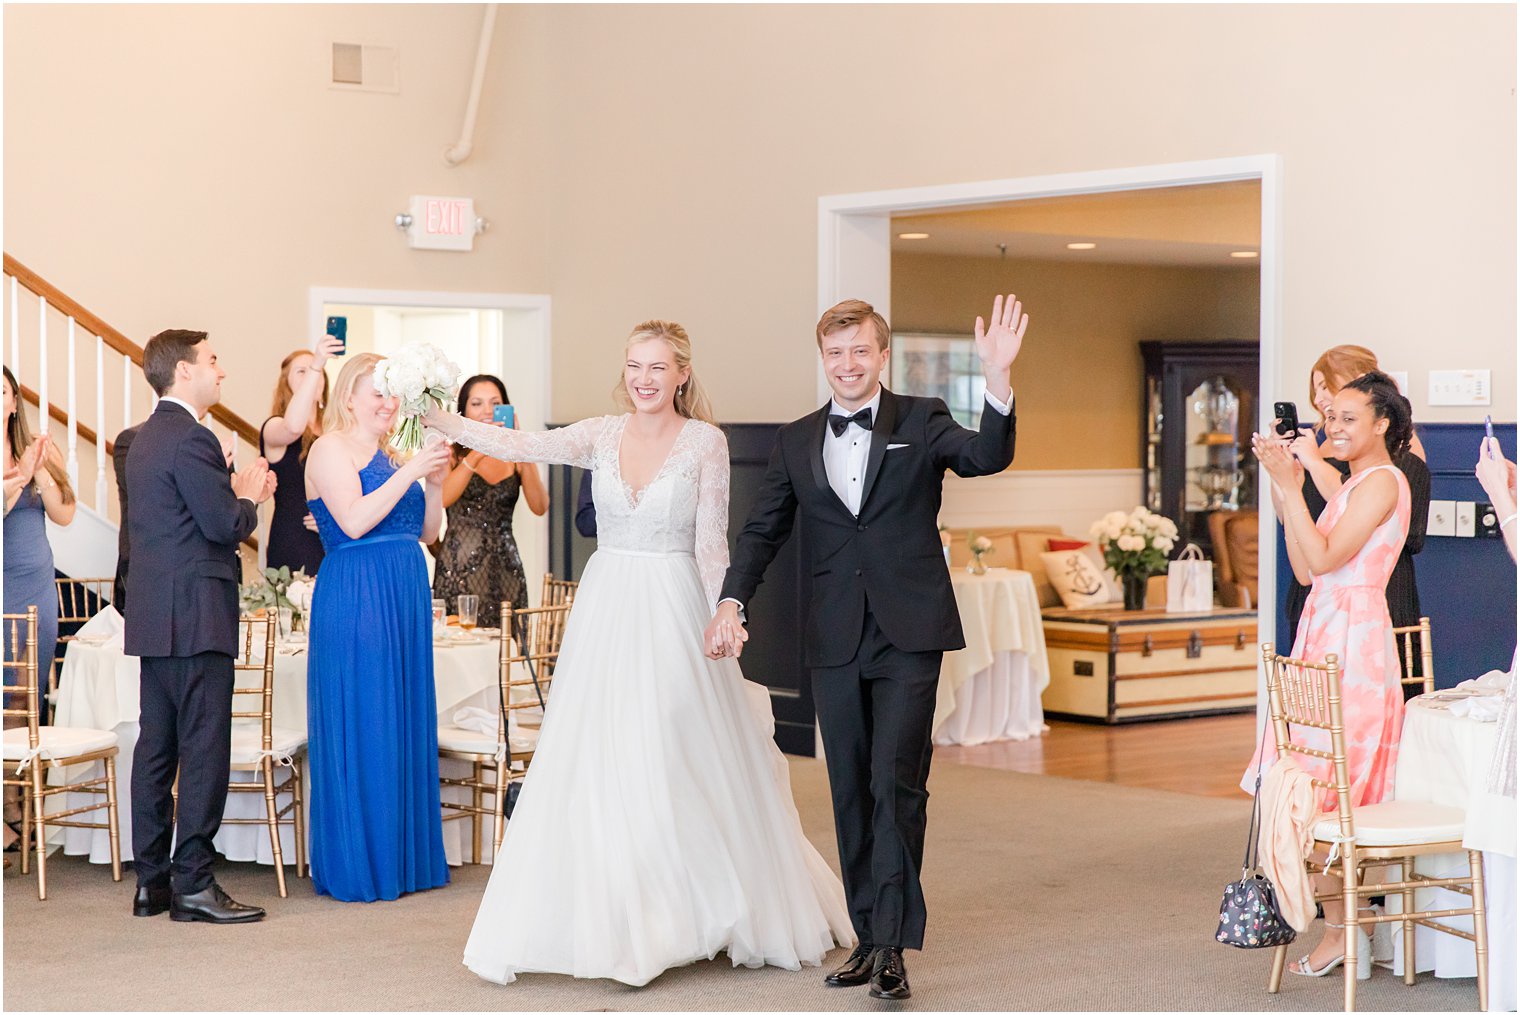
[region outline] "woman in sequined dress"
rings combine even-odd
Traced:
[[[483,627],[500,627],[500,602],[507,601],[516,609],[529,606],[524,568],[512,529],[513,512],[521,494],[534,514],[544,515],[548,507],[548,490],[535,465],[501,461],[456,444],[452,469],[443,487],[443,502],[447,512],[447,525],[435,569],[434,597],[446,599],[448,612],[457,612],[457,597],[463,593],[479,596],[478,624]],[[470,377],[460,388],[458,412],[470,420],[491,424],[495,406],[510,403],[504,383],[496,376],[483,374]]]

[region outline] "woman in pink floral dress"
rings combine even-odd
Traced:
[[[1351,474],[1316,523],[1311,517],[1302,495],[1302,467],[1279,438],[1254,435],[1254,450],[1273,483],[1273,502],[1285,528],[1290,562],[1298,581],[1311,586],[1290,656],[1318,662],[1333,654],[1338,657],[1351,803],[1356,807],[1391,799],[1404,706],[1398,663],[1384,589],[1407,536],[1411,501],[1407,480],[1391,460],[1407,449],[1413,431],[1409,404],[1390,377],[1375,370],[1348,383],[1336,396],[1326,417],[1326,432],[1335,456],[1350,464]],[[1340,903],[1326,902],[1326,934],[1314,951],[1288,968],[1305,975],[1324,975],[1340,964],[1343,947]],[[1295,740],[1329,751],[1328,732],[1295,729]],[[1316,778],[1331,779],[1328,761],[1296,756],[1299,765]],[[1255,785],[1257,758],[1241,782],[1249,790]],[[1330,789],[1321,801],[1324,810],[1335,809],[1335,793]]]

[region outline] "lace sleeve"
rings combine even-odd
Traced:
[[[726,438],[721,431],[714,428],[701,456],[698,483],[698,496],[695,524],[695,555],[710,608],[714,609],[729,565],[729,550],[727,536],[729,505],[730,465]]]
[[[504,461],[570,465],[582,468],[592,468],[596,444],[609,417],[595,417],[553,430],[528,432],[475,422],[454,414],[431,416],[427,425],[453,440],[487,455]]]

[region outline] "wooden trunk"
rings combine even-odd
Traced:
[[[1056,717],[1110,723],[1252,711],[1255,707],[1260,656],[1257,644],[1257,613],[1254,609],[1222,608],[1196,613],[1168,613],[1164,610],[1071,610],[1055,608],[1041,611],[1052,680],[1043,695],[1045,713]]]

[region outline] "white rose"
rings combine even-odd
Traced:
[[[1174,540],[1165,536],[1159,536],[1154,540],[1154,546],[1163,553],[1169,554],[1175,545]]]
[[[1161,524],[1161,532],[1169,539],[1175,540],[1178,535],[1178,529],[1174,522],[1167,518],[1163,518]]]
[[[1122,525],[1127,521],[1128,517],[1124,512],[1120,511],[1109,512],[1105,517],[1104,521],[1110,530]]]
[[[390,360],[381,360],[375,364],[372,375],[372,384],[377,393],[384,395],[388,395],[387,382],[387,377],[390,364]]]

